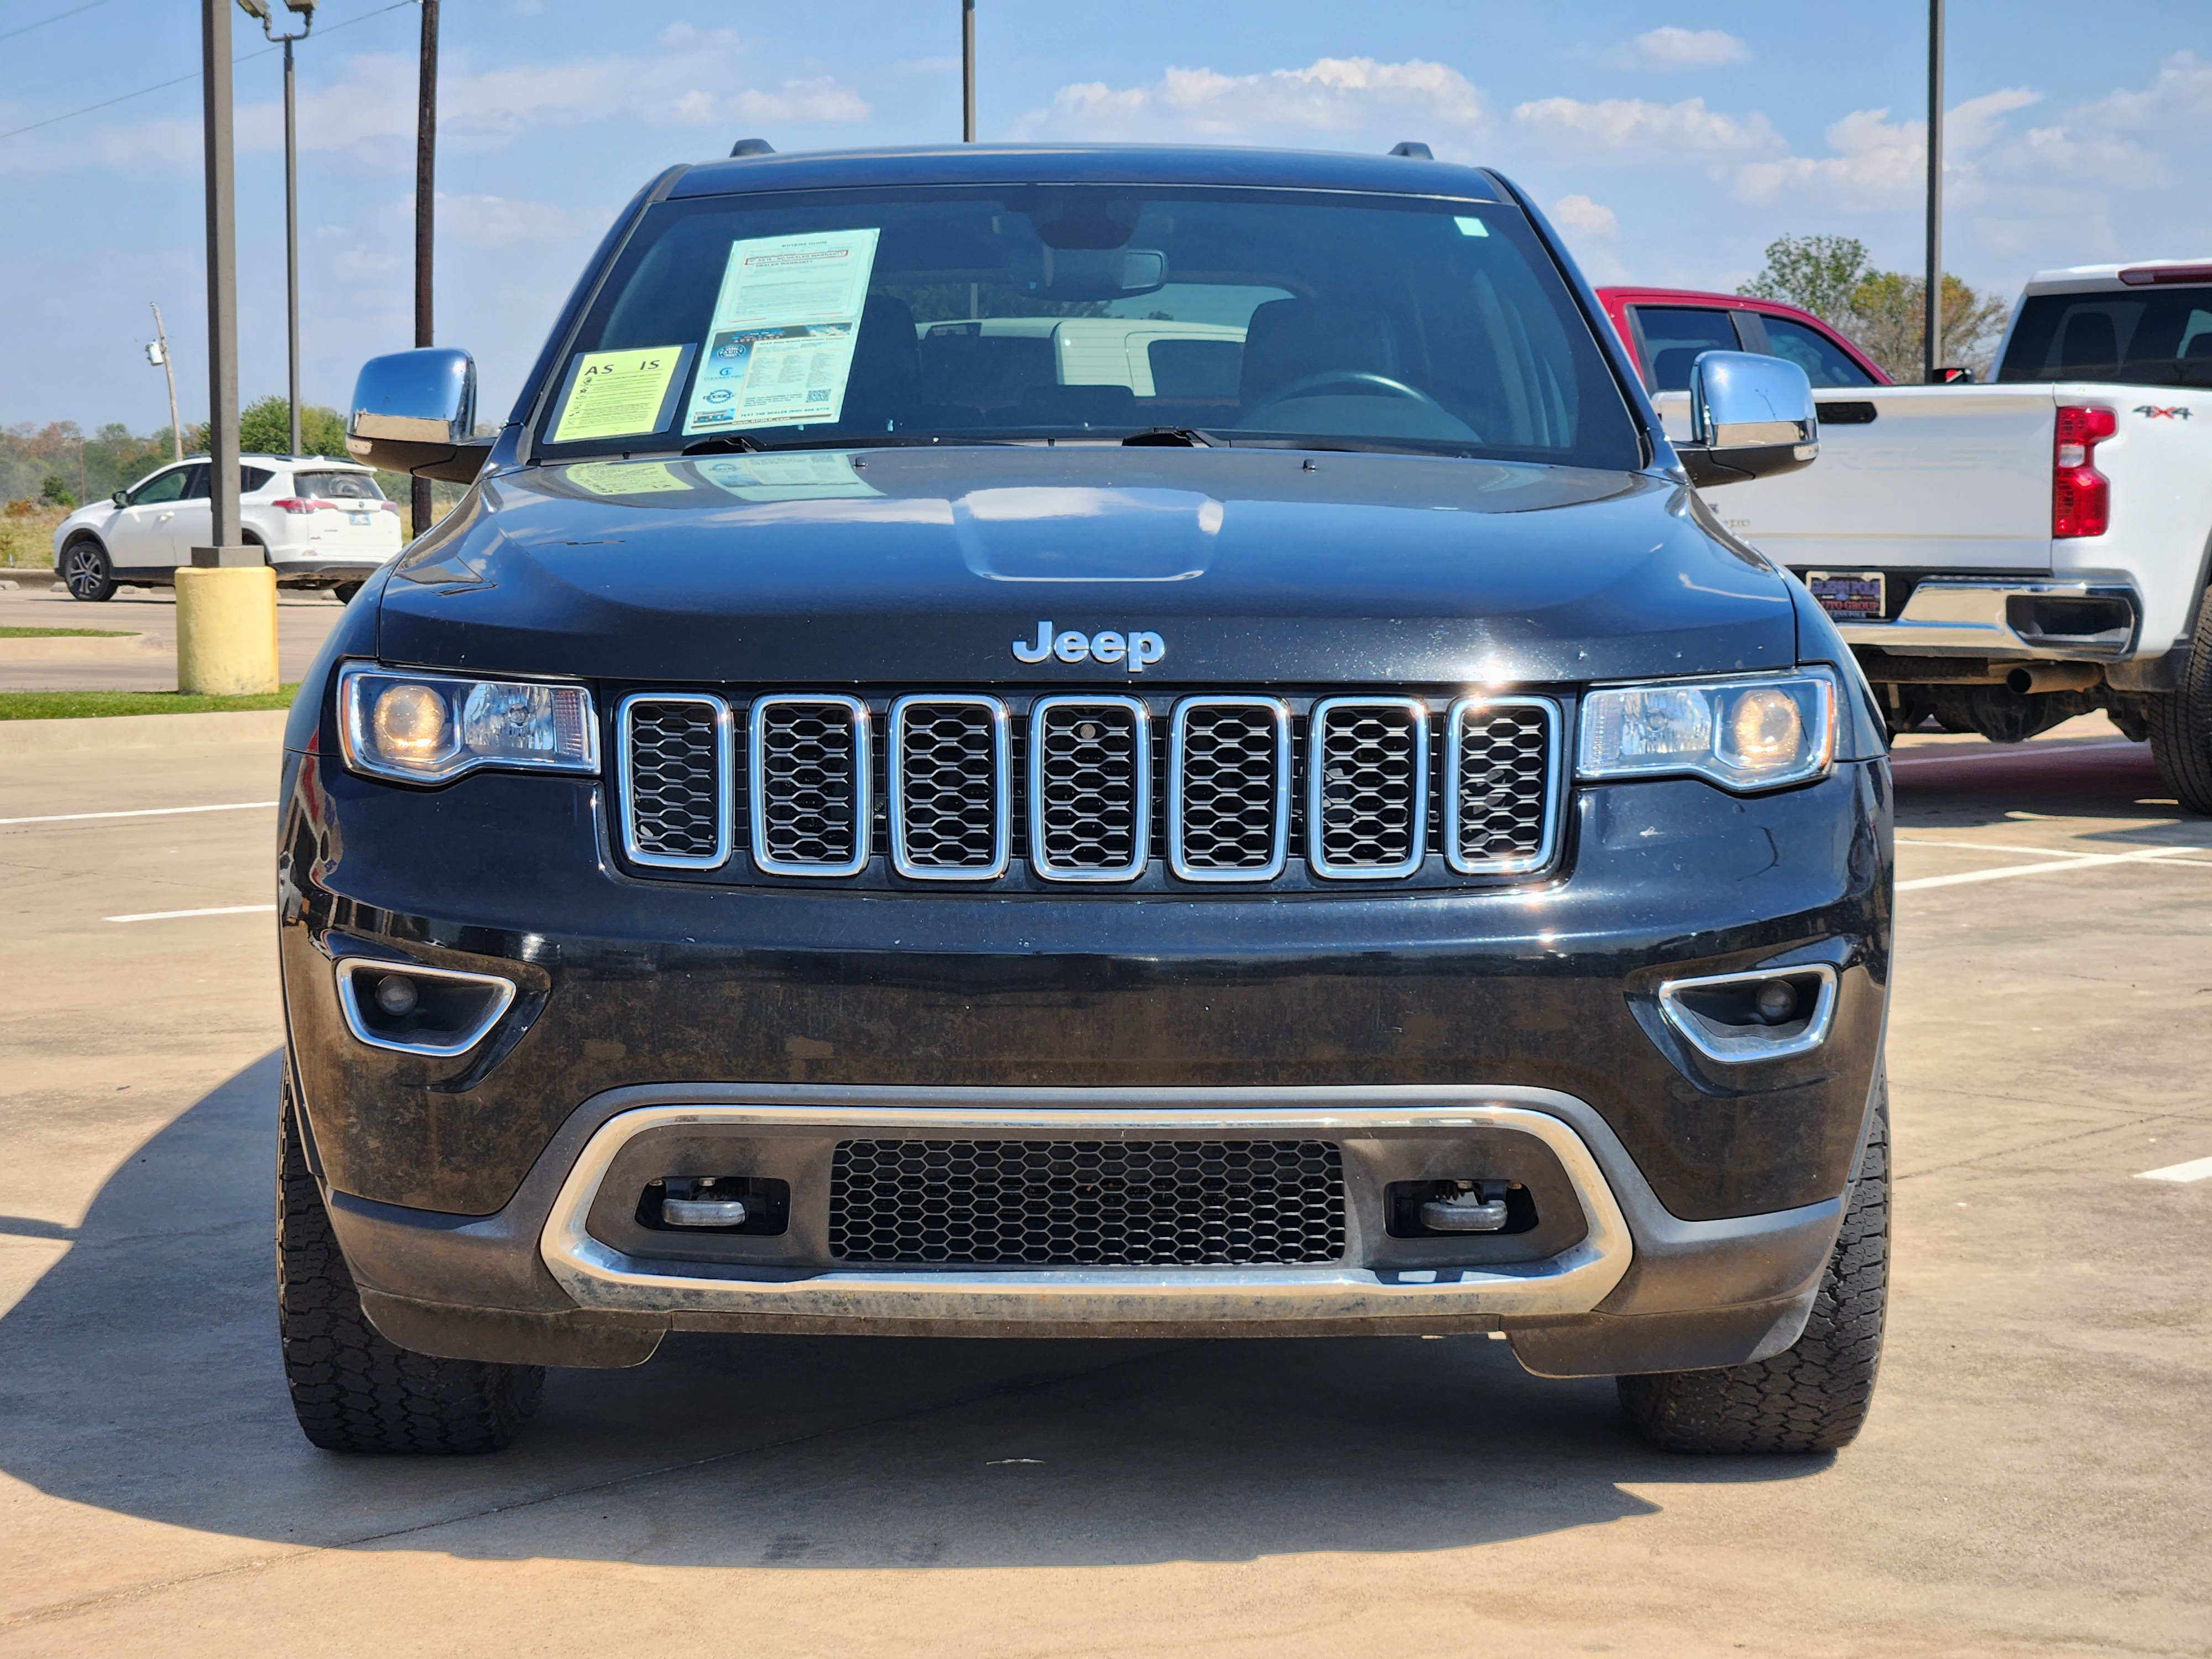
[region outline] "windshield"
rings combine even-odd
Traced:
[[[1496,204],[1229,190],[1160,191],[1058,186],[1021,189],[809,192],[661,204],[651,210],[605,283],[538,414],[537,441],[548,458],[725,447],[835,447],[860,443],[1121,439],[1139,433],[1185,441],[1393,448],[1628,470],[1644,464],[1636,427],[1583,315],[1519,210]]]
[[[2001,381],[2066,380],[2142,385],[2212,386],[2212,287],[2180,287],[2146,292],[2034,295],[2026,299],[1996,378]]]

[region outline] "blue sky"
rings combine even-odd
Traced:
[[[1776,234],[1832,230],[1861,236],[1884,265],[1916,269],[1921,257],[1924,0],[1860,0],[1848,7],[1592,0],[1569,6],[1458,0],[978,0],[981,136],[1188,140],[1376,151],[1403,137],[1507,170],[1549,205],[1594,280],[1733,289]],[[661,166],[722,155],[738,136],[763,135],[781,150],[933,142],[958,136],[958,0],[799,0],[744,6],[676,0],[445,0],[440,152],[439,338],[477,353],[487,410],[503,414],[552,314],[614,212]],[[168,321],[187,419],[205,412],[198,82],[195,79],[68,119],[49,119],[198,69],[198,8],[183,0],[0,0],[0,220],[10,231],[0,272],[0,421],[125,421],[141,431],[167,423],[161,376],[142,356],[155,300]],[[2212,3],[2151,0],[2095,10],[2029,0],[1950,0],[1948,266],[2008,295],[2035,269],[2102,259],[2212,253]],[[309,400],[342,405],[362,358],[410,343],[415,6],[383,0],[324,0],[315,35],[300,49],[304,378]],[[284,386],[279,59],[273,52],[237,65],[242,387],[248,398]],[[236,52],[260,46],[258,27],[236,14]]]

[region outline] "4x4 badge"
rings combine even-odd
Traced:
[[[1156,632],[1139,630],[1103,630],[1089,635],[1073,629],[1056,633],[1052,621],[1039,620],[1034,641],[1013,641],[1012,647],[1013,656],[1024,664],[1042,663],[1052,658],[1071,664],[1088,659],[1104,664],[1122,663],[1129,673],[1139,672],[1164,658],[1167,648],[1163,636]]]
[[[2189,406],[2155,406],[2146,404],[2134,407],[2133,412],[2152,418],[2176,418],[2185,420],[2191,419],[2193,412]]]

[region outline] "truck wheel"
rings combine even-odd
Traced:
[[[360,580],[337,582],[332,590],[337,599],[342,605],[349,605],[354,597],[358,593],[363,585]]]
[[[1868,1414],[1877,1373],[1885,1319],[1889,1230],[1887,1090],[1885,1079],[1878,1081],[1875,1115],[1844,1222],[1807,1327],[1796,1346],[1765,1360],[1726,1368],[1620,1376],[1616,1382],[1620,1403],[1632,1425],[1647,1442],[1664,1450],[1695,1453],[1813,1453],[1836,1450],[1855,1438]]]
[[[306,1164],[288,1081],[282,1109],[276,1186],[277,1285],[283,1363],[295,1413],[309,1442],[325,1450],[454,1455],[493,1451],[505,1448],[538,1407],[544,1368],[441,1358],[401,1350],[370,1326],[335,1237],[317,1181]]]
[[[2212,816],[2212,592],[2208,592],[2197,620],[2181,684],[2177,690],[2148,696],[2148,741],[2161,781],[2185,811],[2202,816]]]

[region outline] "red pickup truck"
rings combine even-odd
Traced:
[[[1643,288],[1603,288],[1596,295],[1643,374],[1649,392],[1686,391],[1691,365],[1706,349],[1739,350],[1778,356],[1799,364],[1816,389],[1891,385],[1890,378],[1860,350],[1812,313],[1780,302],[1733,295]]]

